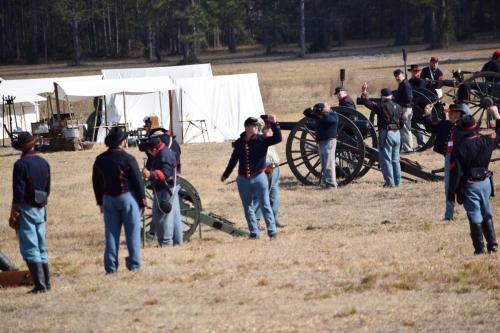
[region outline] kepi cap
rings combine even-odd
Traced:
[[[244,125],[245,127],[250,126],[258,126],[258,119],[254,117],[250,117],[245,120]]]
[[[342,87],[338,86],[340,87],[336,87],[335,89],[335,93],[334,94],[336,95],[342,91],[346,91],[346,89]]]
[[[397,75],[403,74],[403,71],[401,69],[397,69],[395,71],[394,69],[393,75],[395,76],[399,76]]]

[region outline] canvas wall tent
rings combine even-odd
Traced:
[[[201,129],[194,125],[199,124],[198,120],[204,120],[207,126],[209,142],[219,142],[237,139],[244,130],[243,121],[249,117],[257,117],[265,113],[258,82],[257,73],[246,74],[180,79],[174,81],[181,89],[181,105],[174,105],[174,118],[179,117],[177,121],[181,121],[183,129],[179,140],[185,143],[204,142],[204,138]]]
[[[136,95],[155,96],[159,97],[158,92],[167,92],[177,89],[171,78],[167,76],[160,76],[147,78],[112,79],[91,81],[73,82],[64,82],[57,81],[59,99],[67,99],[70,101],[77,101],[92,97],[106,95],[113,99],[120,95],[121,104],[119,109],[115,108],[115,103],[108,103],[103,116],[102,123],[108,122],[108,124],[125,123],[130,124],[130,128],[135,128],[142,127],[143,123],[143,119],[146,114],[138,112],[134,107],[135,100]],[[168,123],[170,120],[170,115],[167,108],[162,108],[158,116],[162,123]],[[97,141],[101,143],[104,139],[106,132],[102,127],[99,129]]]
[[[27,131],[31,132],[31,123],[39,121],[39,103],[45,101],[45,98],[37,95],[31,96],[16,96],[13,107],[11,105],[12,123],[12,129],[16,132],[23,131]],[[7,134],[3,129],[4,122],[10,131],[10,122],[8,110],[8,107],[5,103],[2,107],[0,120],[0,139],[8,138]]]
[[[175,90],[170,101],[169,93],[163,92],[159,92],[154,94],[134,96],[127,96],[126,101],[127,112],[131,114],[136,114],[144,119],[147,116],[158,116],[162,127],[167,128],[171,128],[175,134],[182,133],[182,125],[178,117],[174,117],[172,124],[169,117],[163,117],[160,115],[171,114],[169,105],[174,104],[173,109],[180,110],[180,101],[178,97],[180,94],[180,90]],[[177,79],[199,77],[212,77],[212,70],[210,64],[198,64],[194,65],[138,68],[107,69],[101,71],[105,80],[112,79],[121,79],[151,77],[166,76],[171,77],[174,81]],[[123,97],[120,95],[111,95],[106,97],[106,105],[108,109],[113,110],[117,116],[123,113]],[[132,128],[137,127],[142,127],[143,123],[139,124],[132,124]]]

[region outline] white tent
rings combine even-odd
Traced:
[[[182,125],[176,117],[171,124],[169,117],[161,116],[165,114],[171,114],[170,109],[171,102],[174,104],[173,109],[180,109],[180,100],[176,97],[180,95],[180,90],[177,89],[173,95],[172,101],[170,101],[169,94],[164,91],[152,94],[126,97],[126,103],[127,113],[140,115],[142,119],[147,116],[158,116],[161,127],[168,128],[172,127],[174,134],[182,133]],[[101,71],[105,80],[114,79],[141,78],[148,77],[169,76],[175,81],[176,79],[198,77],[212,77],[212,70],[210,64],[198,64],[194,65],[176,66],[137,68],[106,69]],[[123,96],[114,94],[106,96],[106,107],[117,114],[123,114]],[[132,124],[132,127],[142,127],[142,121],[140,125]]]
[[[67,99],[70,101],[76,101],[92,97],[106,95],[113,100],[107,103],[105,111],[103,115],[102,124],[109,123],[107,124],[125,123],[129,124],[131,128],[137,128],[142,126],[144,116],[148,115],[144,109],[142,113],[134,108],[136,95],[153,96],[159,96],[158,92],[174,91],[176,87],[171,78],[167,76],[159,76],[161,77],[141,78],[115,79],[75,82],[63,82],[57,81],[59,99]],[[160,108],[159,118],[162,123],[170,123],[170,115],[167,108]],[[101,127],[98,133],[98,142],[103,141],[106,131]],[[120,108],[115,107],[115,99],[119,96],[121,101]]]
[[[175,121],[182,123],[182,135],[177,134],[179,141],[186,143],[201,142],[207,141],[207,135],[210,142],[221,142],[225,140],[233,140],[239,137],[244,128],[243,124],[245,119],[249,117],[257,117],[265,113],[258,82],[257,74],[244,74],[195,78],[190,78],[175,80],[176,84],[181,88],[180,107],[175,103],[173,115]],[[207,134],[203,132],[202,121],[206,126]]]
[[[11,108],[12,122],[12,128],[14,132],[25,131],[31,132],[31,123],[37,122],[39,119],[39,109],[38,102],[45,101],[45,98],[37,95],[29,96],[21,96],[17,95]],[[6,133],[3,128],[4,123],[9,130],[11,126],[9,116],[8,108],[7,104],[3,105],[2,113],[3,117],[0,117],[0,139],[9,137]]]

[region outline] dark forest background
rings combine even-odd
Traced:
[[[198,53],[209,48],[227,48],[227,52],[233,53],[238,52],[238,47],[247,44],[262,44],[266,54],[272,54],[275,47],[281,44],[298,43],[300,57],[307,53],[326,51],[332,46],[342,46],[345,40],[362,39],[392,39],[395,46],[416,43],[428,43],[431,48],[444,48],[454,41],[475,39],[479,36],[489,38],[499,38],[500,0],[255,0],[26,0],[0,0],[1,63],[40,63],[58,60],[69,60],[72,64],[79,65],[82,59],[142,56],[152,61],[162,61],[162,55],[173,54],[182,55],[182,63],[196,62]]]

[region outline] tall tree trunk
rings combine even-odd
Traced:
[[[430,7],[426,9],[425,17],[425,21],[426,23],[424,27],[424,42],[428,43],[433,46],[436,42],[436,12],[435,8],[431,7]]]
[[[447,48],[449,45],[449,22],[447,12],[447,0],[439,0],[439,5],[436,12],[436,40],[432,47],[433,48]]]
[[[498,6],[497,1],[499,0],[492,0],[491,3],[491,11],[490,9],[491,14],[491,18],[492,30],[493,38],[495,38],[498,36],[497,27],[497,12]]]
[[[267,28],[264,33],[264,44],[266,52],[266,55],[271,55],[272,53],[273,40],[272,33],[270,28]]]
[[[154,34],[152,24],[150,21],[148,24],[148,57],[149,61],[153,61],[154,59]]]
[[[43,35],[43,44],[44,58],[44,62],[45,64],[48,63],[48,48],[47,31],[47,27],[49,16],[47,11],[45,14],[45,18],[42,23]]]
[[[155,54],[157,62],[161,62],[161,57],[160,32],[160,15],[158,12],[155,16]]]
[[[232,24],[229,28],[228,35],[228,49],[230,53],[236,53],[236,30]]]
[[[107,7],[107,15],[108,33],[108,42],[110,54],[112,54],[113,45],[112,38],[111,20],[110,9],[108,4]]]
[[[81,55],[81,50],[79,32],[79,26],[78,28],[79,23],[77,20],[73,19],[71,23],[73,40],[74,50],[74,63],[77,67],[78,66],[80,65]]]
[[[342,18],[340,18],[337,23],[338,30],[337,28],[338,36],[338,44],[336,44],[340,47],[344,45],[344,28],[343,30],[344,24],[344,19]]]
[[[38,5],[37,1],[33,1],[31,2],[32,6],[32,16],[31,20],[32,26],[31,47],[31,61],[36,63],[37,61],[38,63],[38,28],[37,24],[38,20]]]
[[[395,45],[402,45],[409,44],[410,40],[409,31],[410,21],[409,23],[410,18],[409,11],[409,4],[404,0],[403,0],[398,3],[398,7],[396,7],[396,12],[394,16],[398,19],[395,20],[395,30],[396,34],[395,41]]]
[[[302,58],[306,57],[305,56],[305,0],[300,0],[300,5],[299,3],[300,9],[300,21],[299,42],[300,52],[299,55]]]
[[[115,51],[116,55],[119,55],[119,37],[120,35],[119,31],[118,14],[118,5],[116,0],[115,2],[115,6],[114,11],[115,17]]]
[[[104,8],[103,19],[103,28],[104,46],[104,51],[105,55],[109,57],[110,53],[109,55],[108,33],[109,34],[107,31],[106,12]]]

